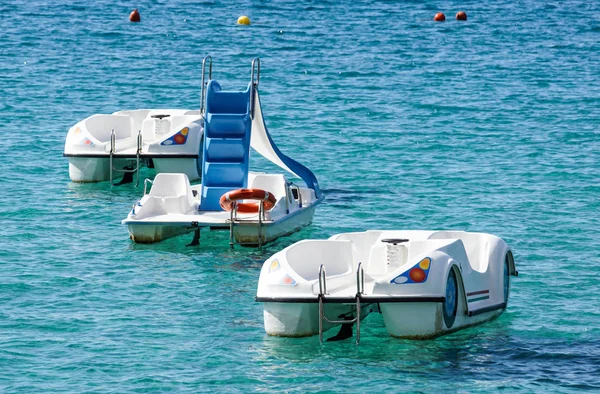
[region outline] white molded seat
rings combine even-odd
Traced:
[[[286,184],[285,177],[280,174],[256,174],[253,179],[249,179],[249,188],[256,189],[261,189],[269,192],[275,195],[278,200],[286,195]]]
[[[308,281],[318,280],[319,270],[320,264],[325,267],[327,278],[355,273],[357,265],[354,256],[355,247],[353,243],[349,241],[308,240],[299,242],[287,251],[286,255],[286,259],[291,269],[297,274]]]
[[[155,178],[151,189],[149,195],[156,197],[171,197],[184,195],[191,194],[190,186],[188,176],[182,173],[159,173]]]
[[[115,132],[115,139],[119,140],[131,138],[132,134],[132,121],[130,117],[126,115],[112,115],[98,114],[92,116],[85,120],[85,127],[90,134],[100,142],[110,142],[111,134],[114,129]]]
[[[489,251],[488,247],[490,236],[489,234],[464,232],[462,231],[438,231],[430,236],[430,239],[458,239],[462,241],[465,250],[470,264],[473,270],[480,272],[485,272],[489,261],[488,256]]]

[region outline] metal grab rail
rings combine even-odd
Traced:
[[[264,207],[264,202],[265,201],[261,200],[257,203],[259,204],[258,217],[258,224],[257,228],[258,232],[258,248],[261,248],[263,243],[262,230],[263,222],[266,221],[266,211]],[[237,201],[233,201],[231,206],[230,215],[230,240],[229,244],[232,249],[235,243],[234,240],[234,232],[233,234],[234,224],[236,221],[241,222],[245,220],[237,218]]]
[[[364,270],[360,261],[357,267],[357,295],[362,295],[364,292]]]
[[[113,157],[115,153],[116,149],[116,134],[114,129],[112,129],[110,137],[109,167],[109,174],[111,186],[115,185],[113,181],[113,171],[123,173],[136,173],[136,180],[135,187],[139,186],[140,174],[139,176],[140,162],[140,156],[143,144],[141,130],[138,131],[137,139],[136,162],[136,167],[132,169],[118,169],[114,168],[113,161]]]
[[[264,206],[264,201],[260,199],[259,203],[258,222],[258,248],[262,248],[262,226],[264,218],[265,213]]]
[[[357,283],[356,306],[357,311],[356,322],[357,325],[356,330],[356,344],[359,344],[360,340],[360,324],[361,318],[360,320],[361,308],[361,297],[364,292],[364,270],[360,261],[357,268]]]
[[[319,268],[319,273],[318,277],[319,281],[319,293],[318,297],[319,301],[319,340],[321,344],[323,341],[323,318],[327,319],[326,318],[324,313],[323,298],[326,293],[326,272],[325,268],[322,263]]]
[[[252,64],[251,81],[254,88],[257,88],[259,84],[260,74],[260,58],[257,57],[252,60]],[[256,83],[255,80],[255,67],[256,69]]]
[[[233,201],[232,204],[230,212],[230,239],[229,244],[231,249],[233,249],[234,245],[234,239],[233,241],[234,236],[233,234],[234,220],[237,216],[237,201]]]
[[[323,320],[333,324],[346,324],[355,323],[357,324],[356,333],[356,344],[359,344],[360,340],[361,301],[361,298],[364,292],[364,270],[361,263],[359,262],[356,275],[357,291],[355,298],[356,306],[356,314],[355,318],[347,320],[331,320],[325,315],[324,308],[324,298],[327,293],[326,284],[326,271],[323,264],[320,265],[318,278],[319,282],[319,293],[318,297],[319,303],[319,339],[321,344],[323,341]]]
[[[203,114],[205,109],[206,94],[206,90],[208,82],[212,79],[212,57],[209,55],[203,59],[202,64],[201,98],[200,109],[200,113]],[[207,61],[209,64],[208,80],[205,83],[206,65]]]
[[[319,296],[323,296],[327,294],[326,283],[326,270],[323,264],[321,264],[319,270],[319,277],[318,275],[319,283]]]
[[[147,185],[148,183],[152,185],[153,185],[153,180],[152,180],[148,178],[146,178],[144,182],[144,194],[142,195],[146,195],[147,193]]]
[[[255,93],[255,90],[258,88],[260,76],[260,58],[257,57],[252,60],[251,80],[250,99],[250,113],[251,119],[254,119]],[[255,68],[256,70],[256,81],[255,78]]]

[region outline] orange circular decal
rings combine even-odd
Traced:
[[[418,283],[422,282],[426,279],[426,275],[424,271],[420,268],[414,268],[410,270],[409,275],[411,280]]]
[[[186,137],[180,134],[176,134],[174,137],[174,142],[177,144],[184,144],[186,141]]]

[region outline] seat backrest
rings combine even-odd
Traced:
[[[369,257],[371,252],[371,248],[376,242],[380,236],[381,231],[366,231],[362,232],[345,233],[339,234],[330,239],[343,240],[347,240],[352,241],[356,245],[357,251],[357,260],[365,264],[369,261]]]
[[[192,195],[187,175],[180,173],[158,173],[155,178],[151,189],[149,195],[155,197],[167,197],[190,196]]]
[[[132,121],[130,117],[126,115],[112,115],[98,114],[90,117],[85,120],[85,127],[90,134],[100,142],[110,142],[111,134],[112,130],[114,130],[116,140],[128,138],[132,137]]]
[[[320,265],[324,265],[327,277],[351,273],[356,270],[356,263],[353,254],[353,243],[349,241],[308,240],[298,242],[287,250],[286,257],[288,264],[295,272],[306,280],[313,280],[318,279]]]
[[[141,130],[142,124],[144,120],[151,111],[152,110],[146,109],[139,109],[137,110],[129,110],[119,111],[112,114],[115,115],[125,115],[130,117],[132,121],[133,133],[137,135],[137,131]]]
[[[252,174],[249,174],[249,188],[256,189],[261,189],[269,192],[275,195],[278,200],[286,195],[286,186],[285,177],[280,174],[258,174],[254,175],[252,180]]]
[[[431,235],[429,239],[460,239],[462,242],[471,266],[474,270],[482,272],[487,269],[487,260],[486,258],[488,246],[488,238],[487,234],[466,232],[462,231],[440,231]]]

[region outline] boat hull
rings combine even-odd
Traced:
[[[273,222],[269,222],[263,223],[260,229],[260,243],[259,240],[259,228],[257,221],[249,222],[236,222],[233,227],[233,233],[236,243],[247,246],[255,246],[259,244],[264,244],[272,241],[280,237],[293,233],[310,224],[312,221],[317,204],[313,204],[309,206]]]
[[[153,161],[156,173],[182,173],[186,174],[190,181],[196,181],[200,179],[201,159],[195,158],[184,158],[180,159],[174,158],[164,158],[154,157]]]
[[[275,221],[264,222],[260,227],[260,243],[259,240],[259,226],[257,221],[251,221],[235,222],[233,229],[233,233],[234,241],[243,246],[255,246],[261,244],[265,244],[283,236],[288,235],[310,224],[314,215],[316,204],[315,204]],[[197,228],[208,227],[215,229],[229,229],[230,224],[226,221],[207,223],[202,223],[195,220],[194,215],[190,215],[189,221],[179,223],[146,223],[142,222],[136,223],[128,223],[128,229],[131,240],[137,243],[153,243],[160,242],[173,237],[189,233],[193,231]],[[191,222],[197,222],[193,226]]]
[[[69,157],[69,174],[71,181],[84,183],[97,182],[101,182],[110,180],[110,156],[98,157]],[[156,173],[160,173],[177,172],[186,174],[191,181],[195,181],[199,179],[198,158],[153,158],[154,167]],[[126,168],[133,169],[137,166],[136,159],[113,157],[113,166],[117,172]],[[145,159],[140,161],[140,165],[145,164]],[[118,177],[117,173],[113,173],[113,176]]]
[[[458,314],[455,321],[451,328],[446,327],[442,314],[442,303],[385,303],[380,305],[381,311],[386,328],[390,336],[407,339],[429,339],[472,326],[484,323],[498,317],[504,310],[494,311],[470,317],[465,314]]]
[[[100,158],[86,157],[69,157],[69,174],[71,181],[83,183],[98,182],[108,181],[110,178],[110,158],[98,157]],[[135,161],[128,159],[113,159],[113,167],[118,170],[122,170],[129,166],[135,166]]]
[[[270,303],[265,303],[263,313],[265,330],[268,335],[286,337],[304,337],[318,335],[319,331],[319,303],[284,303],[272,302]],[[347,315],[352,313],[354,309],[354,305],[340,304],[325,304],[324,309],[325,315],[337,320],[339,315]],[[323,320],[323,331],[327,331],[331,328],[340,325]]]
[[[131,240],[136,243],[142,243],[146,244],[158,242],[177,236],[189,233],[195,230],[195,227],[185,226],[161,225],[128,224],[128,229]]]

